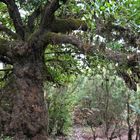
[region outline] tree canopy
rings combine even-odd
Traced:
[[[8,43],[7,41],[12,41],[13,45],[14,40],[21,40],[31,42],[35,40],[36,33],[37,35],[38,33],[41,40],[45,44],[61,45],[63,43],[76,45],[80,49],[81,53],[93,55],[98,55],[119,64],[128,69],[130,68],[133,72],[139,79],[139,74],[138,70],[134,70],[134,66],[128,66],[131,65],[137,65],[136,60],[139,64],[138,51],[140,47],[139,30],[139,17],[140,19],[138,4],[139,6],[139,1],[123,1],[116,2],[112,0],[110,1],[97,1],[99,0],[91,1],[81,1],[83,0],[73,1],[74,0],[56,2],[42,1],[44,0],[38,1],[14,1],[9,2],[2,0],[1,3],[1,27],[0,25],[2,35],[1,36],[1,61],[11,63],[10,57],[5,54],[4,58],[2,55],[5,48],[6,54],[10,49],[5,47],[3,50],[3,45]],[[71,34],[73,30],[80,30],[79,29],[87,32],[80,34],[87,37],[83,37],[79,38],[79,33],[76,33],[77,38],[71,35],[67,36]],[[128,73],[123,71],[119,72],[119,73],[126,81],[130,80]],[[102,43],[97,35],[104,38],[105,41]],[[40,33],[47,31],[47,34]],[[131,87],[136,89],[136,83],[135,87]],[[60,46],[59,49],[63,49]],[[66,33],[67,35],[63,35]],[[114,46],[112,44],[113,42]]]

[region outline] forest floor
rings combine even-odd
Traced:
[[[94,140],[93,137],[93,135],[91,129],[89,127],[77,126],[73,126],[73,127],[68,136],[63,136],[52,138],[49,139],[51,140]],[[96,132],[97,132],[96,134],[98,135],[96,139],[97,140],[106,140],[108,139],[104,136],[101,128],[97,128]],[[127,134],[127,130],[122,130],[120,138],[118,137],[113,138],[112,140],[128,140]],[[135,136],[133,136],[133,140],[135,140]]]

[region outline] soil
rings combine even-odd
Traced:
[[[73,126],[72,130],[68,136],[53,137],[52,139],[52,137],[48,140],[94,140],[93,137],[93,135],[91,129],[89,127],[74,125],[76,126]],[[103,133],[102,128],[98,128],[96,129],[96,133],[97,137],[96,140],[107,140],[107,139]],[[111,140],[128,140],[127,134],[127,130],[125,129],[123,129],[122,131],[121,129],[120,136],[121,134],[120,138],[116,136],[117,137],[115,137]],[[135,135],[133,135],[133,140],[135,140]]]

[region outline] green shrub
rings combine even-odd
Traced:
[[[75,102],[74,95],[72,93],[68,92],[68,87],[52,87],[48,90],[47,105],[48,103],[49,115],[48,113],[49,118],[48,123],[49,121],[49,126],[48,130],[49,134],[61,135],[66,134],[69,128],[72,124],[72,110],[74,106],[74,100]]]

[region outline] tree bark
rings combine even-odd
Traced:
[[[46,106],[44,101],[43,86],[43,63],[41,59],[35,59],[35,60],[30,57],[29,59],[25,57],[21,57],[23,58],[21,59],[13,65],[13,70],[14,76],[13,80],[14,90],[15,88],[13,95],[13,107],[11,117],[11,122],[9,128],[9,130],[14,134],[11,134],[15,137],[12,139],[17,140],[47,140],[47,111]]]

